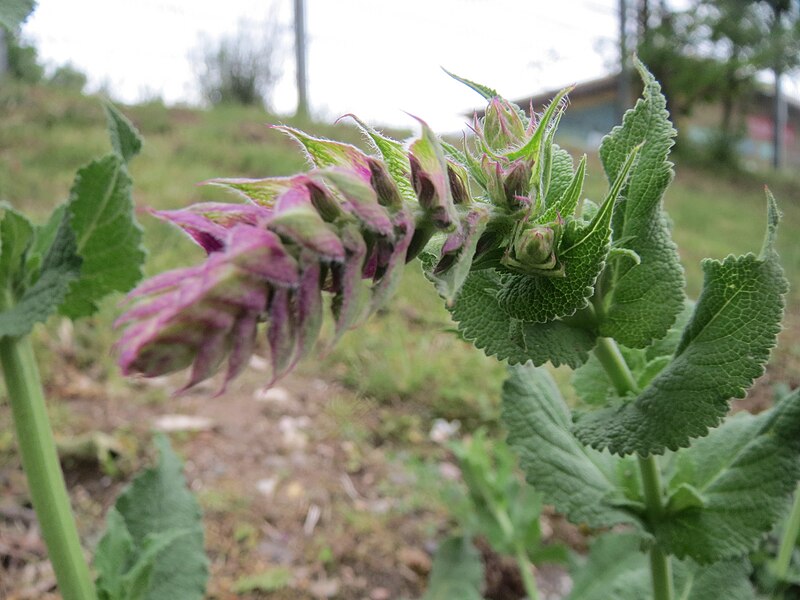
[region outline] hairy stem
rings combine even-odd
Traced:
[[[66,600],[94,600],[96,594],[81,547],[50,425],[36,361],[28,336],[18,338],[6,337],[0,338],[0,362],[4,375],[21,457],[32,501],[62,597]]]
[[[781,581],[785,581],[788,571],[793,551],[800,533],[800,484],[796,490],[792,509],[784,531],[777,559],[775,565],[775,573]]]
[[[614,339],[600,337],[594,351],[618,393],[622,396],[638,391],[638,386]],[[660,518],[663,512],[663,490],[657,456],[649,455],[645,457],[638,457],[638,461],[648,520],[652,522]],[[656,543],[650,550],[650,562],[654,600],[672,600],[674,596],[670,557],[661,550]]]

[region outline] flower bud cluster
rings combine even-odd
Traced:
[[[405,263],[417,256],[435,236],[435,259],[427,271],[444,297],[452,302],[472,267],[488,257],[489,266],[521,272],[559,272],[560,215],[552,225],[535,220],[542,210],[540,181],[543,150],[553,139],[545,135],[550,116],[536,124],[510,103],[498,97],[491,99],[484,119],[475,122],[479,156],[447,146],[422,121],[422,135],[406,148],[359,123],[381,153],[371,156],[350,145],[311,137],[301,131],[280,127],[301,144],[315,167],[294,177],[258,179],[221,179],[208,182],[237,192],[247,203],[204,203],[173,211],[158,211],[153,214],[181,228],[209,254],[204,264],[162,274],[142,284],[129,295],[130,307],[117,322],[126,328],[119,343],[122,372],[156,376],[192,366],[188,388],[211,376],[227,362],[225,384],[240,372],[258,345],[258,333],[263,323],[271,359],[273,381],[287,373],[299,359],[308,354],[319,335],[323,315],[323,294],[330,294],[336,338],[384,304],[395,288]],[[484,192],[473,195],[476,186]]]

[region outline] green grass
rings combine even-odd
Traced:
[[[334,376],[360,395],[382,405],[401,406],[420,414],[478,422],[496,419],[499,390],[505,368],[457,338],[446,310],[415,264],[409,266],[399,293],[389,306],[356,331],[348,333],[328,355],[300,366],[302,374]],[[122,109],[143,132],[146,147],[133,163],[134,195],[138,207],[175,208],[192,202],[231,199],[220,189],[196,184],[214,177],[260,177],[290,174],[304,168],[306,160],[293,142],[267,125],[284,122],[320,135],[363,145],[360,135],[352,126],[294,122],[254,108],[226,107],[210,111],[168,108],[157,102]],[[67,196],[76,168],[109,150],[100,100],[39,88],[4,86],[0,94],[0,107],[5,115],[0,124],[0,197],[40,218]],[[800,179],[791,175],[719,175],[678,164],[676,179],[665,200],[686,270],[690,296],[697,296],[702,283],[701,258],[759,250],[765,224],[764,182],[770,185],[785,214],[778,244],[791,285],[790,312],[800,314],[800,245],[796,241],[800,226]],[[149,274],[199,261],[203,253],[179,232],[143,212],[140,216],[149,253],[145,271]],[[79,361],[83,367],[94,361],[109,378],[117,378],[110,351],[117,334],[110,327],[119,310],[119,297],[106,300],[99,314],[76,325],[76,337],[80,342]],[[597,156],[590,156],[586,196],[599,201],[607,189]],[[800,336],[795,319],[794,333],[781,351],[800,362]]]

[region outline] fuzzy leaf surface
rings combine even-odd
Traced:
[[[497,297],[502,286],[503,276],[492,268],[471,273],[466,279],[454,304],[449,309],[463,337],[490,356],[495,356],[500,360],[508,360],[509,364],[519,364],[531,361],[538,366],[550,361],[557,366],[563,364],[576,368],[586,361],[595,342],[595,336],[587,330],[559,320],[542,323],[526,322],[511,317],[503,310]]]
[[[603,299],[606,306],[600,325],[600,333],[630,347],[644,347],[664,335],[684,304],[684,278],[676,247],[671,238],[669,225],[662,209],[662,197],[673,176],[672,164],[667,159],[676,133],[669,120],[665,99],[657,82],[641,63],[636,63],[644,83],[643,97],[625,114],[622,126],[615,127],[604,139],[600,149],[600,156],[609,181],[615,180],[631,150],[641,144],[640,156],[615,211],[613,222],[614,238],[623,241],[621,247],[634,251],[641,259],[639,266],[627,261],[616,261],[610,265],[609,282],[605,287],[610,293]]]
[[[703,264],[705,275],[704,287],[672,360],[636,399],[583,415],[576,424],[577,438],[596,448],[608,448],[612,453],[649,455],[688,446],[691,439],[706,435],[709,429],[719,424],[727,411],[729,398],[743,396],[756,377],[761,375],[780,328],[783,309],[783,298],[788,286],[774,248],[778,222],[778,212],[773,198],[769,196],[768,230],[761,255],[729,256],[723,262],[707,259]]]
[[[422,600],[482,600],[481,591],[484,575],[484,570],[480,555],[469,539],[465,537],[451,537],[441,543],[435,555],[429,580],[428,588]]]
[[[106,103],[105,108],[107,119],[107,125],[112,146],[115,152],[127,163],[132,158],[140,152],[143,144],[142,138],[138,131],[128,118],[114,106],[110,103]]]
[[[678,455],[677,470],[670,484],[670,489],[687,483],[697,489],[704,501],[704,507],[691,507],[675,512],[656,525],[655,534],[666,550],[680,557],[688,556],[699,562],[706,563],[741,555],[755,549],[760,539],[783,516],[800,475],[800,391],[796,391],[771,410],[757,416],[738,414]]]
[[[57,310],[71,286],[80,275],[81,269],[81,258],[77,255],[75,236],[66,218],[62,218],[53,240],[42,260],[37,279],[19,290],[18,296],[12,288],[11,293],[15,298],[14,304],[0,314],[0,336],[19,336],[27,334],[36,322],[42,322]],[[25,229],[18,220],[14,219],[13,231],[15,236],[27,236],[21,255],[18,251],[23,247],[18,239],[12,241],[8,235],[10,230],[5,226],[11,212],[6,212],[2,227],[4,257],[10,259],[18,270],[23,267],[21,261],[31,241],[34,231]],[[13,280],[17,275],[10,273],[8,277]]]
[[[78,253],[83,259],[80,279],[72,287],[61,308],[62,313],[72,318],[90,315],[97,310],[97,302],[111,292],[128,292],[141,278],[145,252],[141,245],[142,231],[134,216],[133,202],[131,196],[131,181],[120,155],[110,154],[89,164],[78,171],[68,200],[67,211],[71,219],[71,225],[75,233]]]
[[[585,523],[591,527],[605,527],[624,523],[640,529],[640,522],[632,513],[622,507],[623,494],[617,490],[622,486],[617,478],[619,459],[584,446],[571,433],[572,420],[570,413],[555,383],[547,371],[527,366],[510,367],[510,374],[503,387],[503,404],[502,419],[509,432],[508,443],[517,450],[520,457],[520,465],[529,482],[544,494],[546,502],[552,504],[574,523]]]
[[[144,600],[199,600],[203,598],[208,574],[208,562],[203,551],[203,531],[199,506],[186,485],[182,470],[182,464],[164,436],[157,436],[156,441],[161,456],[158,465],[141,473],[119,497],[115,506],[127,531],[134,549],[133,557],[129,562],[130,567],[135,566],[139,557],[158,549],[147,577],[148,590]],[[107,538],[120,538],[120,534],[109,528],[99,546],[112,545]],[[132,573],[128,579],[129,583],[145,574]],[[114,542],[113,546],[120,547],[125,545],[125,540]],[[168,532],[175,532],[171,539],[164,537]]]

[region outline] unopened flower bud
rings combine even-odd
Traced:
[[[493,150],[502,150],[520,145],[525,141],[527,124],[521,110],[513,104],[502,98],[496,97],[491,99],[485,113],[482,130],[485,143]]]
[[[522,232],[514,243],[515,259],[524,266],[539,268],[552,268],[555,264],[554,244],[555,238],[555,234],[552,228],[539,226],[527,229]]]

